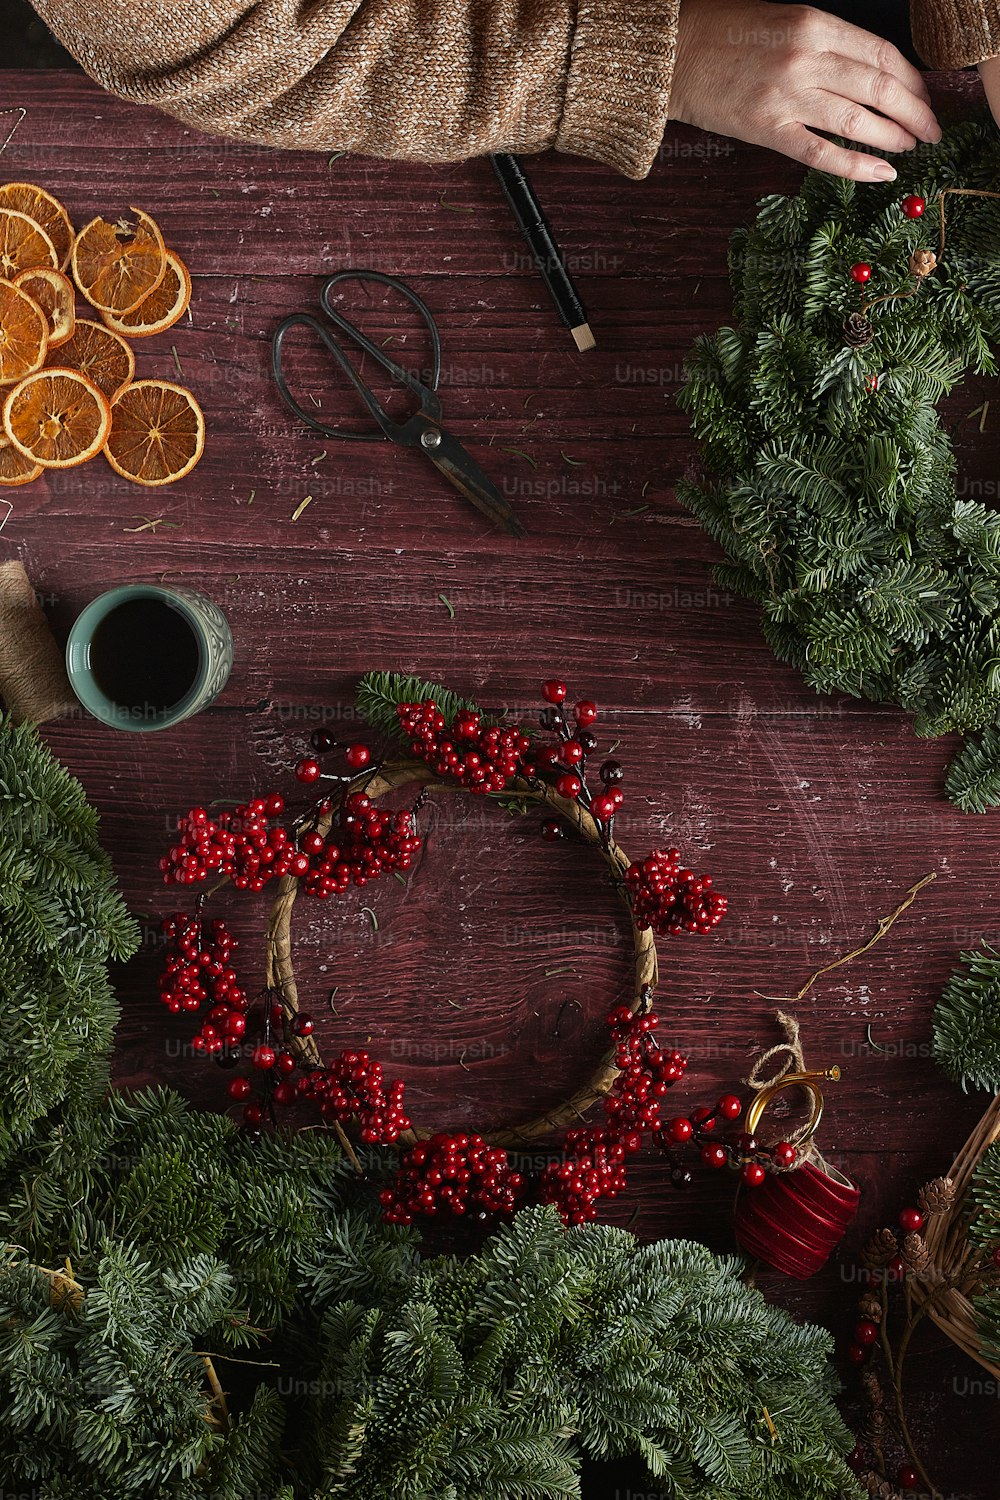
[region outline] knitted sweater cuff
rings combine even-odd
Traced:
[[[571,48],[564,108],[555,141],[555,149],[592,158],[636,179],[644,177],[653,165],[665,128],[676,50],[679,0],[580,0]]]
[[[961,69],[1000,54],[1000,9],[981,0],[925,0],[913,7],[912,24],[914,43],[921,57],[931,68],[943,70]]]

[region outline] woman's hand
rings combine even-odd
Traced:
[[[677,57],[669,110],[670,118],[778,151],[806,165],[857,181],[887,181],[897,176],[893,166],[879,158],[837,146],[815,132],[822,131],[891,153],[911,149],[918,140],[936,142],[942,136],[921,75],[892,44],[830,15],[806,6],[764,3],[760,0],[681,0]],[[994,114],[1000,107],[1000,71],[992,73]],[[1000,59],[995,59],[987,66],[1000,70]]]

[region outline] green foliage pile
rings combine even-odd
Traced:
[[[950,768],[945,789],[961,808],[980,811],[1000,801],[1000,514],[977,499],[956,494],[955,454],[936,407],[969,370],[996,374],[993,348],[1000,333],[1000,200],[954,196],[946,198],[947,238],[942,263],[923,282],[909,272],[912,252],[938,249],[937,193],[947,186],[995,190],[1000,174],[1000,139],[992,122],[969,121],[947,129],[941,142],[906,154],[896,183],[862,186],[812,171],[797,196],[764,198],[754,225],[733,235],[730,257],[736,323],[696,342],[679,399],[699,439],[707,477],[678,487],[679,496],[722,547],[729,560],[716,570],[720,585],[760,604],[764,636],[777,657],[794,665],[815,690],[898,704],[911,715],[919,735],[971,734]],[[860,309],[863,295],[870,300],[871,343],[854,348],[845,334],[845,320]],[[907,219],[899,204],[909,192],[928,200],[924,219]],[[848,274],[859,261],[873,267],[864,291]],[[879,296],[899,291],[915,295],[878,302]]]
[[[135,950],[139,932],[120,901],[109,860],[98,844],[96,818],[79,783],[67,775],[27,726],[15,727],[0,719],[0,1000],[4,1015],[0,1041],[0,1164],[57,1102],[98,1099],[108,1082],[108,1065],[118,1010],[107,972],[108,960],[123,960]]]

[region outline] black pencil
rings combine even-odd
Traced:
[[[506,198],[561,317],[581,352],[595,347],[596,343],[583,306],[541,206],[518,158],[511,153],[493,154],[490,159]]]

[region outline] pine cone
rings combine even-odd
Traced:
[[[880,1444],[886,1422],[886,1415],[882,1407],[874,1407],[865,1414],[863,1429],[866,1440],[873,1445]]]
[[[918,1199],[921,1211],[928,1216],[946,1213],[951,1209],[955,1202],[956,1195],[953,1180],[949,1177],[940,1177],[933,1180],[920,1189]]]
[[[876,1497],[876,1500],[901,1500],[899,1494],[891,1485],[875,1472],[867,1472],[858,1476],[862,1486],[866,1489],[869,1496]]]
[[[882,1320],[882,1305],[880,1299],[868,1291],[859,1300],[859,1314],[861,1318],[880,1324]]]
[[[898,1252],[897,1238],[894,1231],[884,1228],[876,1232],[862,1253],[862,1262],[869,1270],[885,1268]]]
[[[917,1276],[922,1277],[932,1264],[932,1257],[922,1236],[917,1233],[907,1233],[904,1237],[901,1253],[907,1268]]]
[[[918,248],[912,252],[909,264],[909,270],[912,275],[921,279],[925,278],[933,272],[937,265],[937,257],[932,251],[922,248]]]
[[[846,343],[853,348],[861,348],[871,343],[875,336],[875,331],[865,313],[855,311],[849,314],[842,325],[843,333]]]

